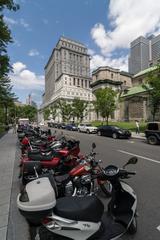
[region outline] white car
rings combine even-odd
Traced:
[[[96,133],[97,131],[97,127],[95,127],[90,124],[82,124],[82,123],[78,125],[78,131],[80,132],[84,132],[89,134],[90,133]]]

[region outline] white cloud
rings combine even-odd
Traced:
[[[17,25],[19,23],[17,21],[11,18],[4,16],[4,21],[9,25]]]
[[[117,59],[113,59],[109,57],[105,57],[100,55],[93,55],[91,59],[91,71],[92,71],[101,66],[111,66],[109,67],[117,68],[121,70],[126,71],[128,70],[128,56],[123,56]]]
[[[15,19],[5,16],[4,15],[4,20],[11,28],[11,26],[15,26],[15,25],[24,27],[26,30],[30,31],[31,29],[29,25],[23,18],[15,20]]]
[[[38,56],[39,54],[38,50],[34,49],[31,49],[28,54],[30,56]]]
[[[90,55],[94,55],[95,53],[96,52],[92,49],[88,49],[88,54]]]
[[[140,0],[142,1],[134,0],[110,0],[109,9],[109,17],[112,30],[106,29],[103,24],[99,23],[95,24],[95,25],[91,30],[91,35],[95,42],[100,48],[103,55],[111,52],[119,48],[128,48],[131,41],[141,35],[145,36],[149,34],[160,33],[160,5],[159,1],[155,0]]]
[[[29,25],[22,17],[19,21],[21,25],[25,28],[29,29]]]
[[[42,75],[37,75],[33,72],[27,69],[27,66],[21,62],[17,62],[12,65],[13,69],[13,73],[11,74],[10,75],[11,81],[15,89],[43,89],[44,87],[44,76]]]

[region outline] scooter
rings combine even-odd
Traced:
[[[77,197],[65,197],[56,200],[55,196],[54,185],[49,178],[43,178],[35,180],[26,185],[26,188],[17,196],[17,205],[22,215],[30,222],[38,224],[43,223],[43,226],[49,231],[45,235],[49,233],[53,236],[54,240],[58,239],[89,240],[93,239],[96,240],[112,240],[120,238],[127,231],[132,234],[136,233],[137,229],[137,223],[136,219],[137,215],[137,198],[135,193],[131,187],[121,179],[126,179],[131,175],[135,175],[135,172],[130,172],[125,169],[126,165],[137,163],[137,158],[133,156],[125,165],[123,169],[120,169],[114,165],[110,165],[101,172],[99,176],[103,180],[109,180],[112,184],[113,188],[111,200],[108,205],[108,211],[104,213],[104,206],[100,200],[95,196]],[[41,232],[42,227],[36,232],[40,240],[44,231]]]

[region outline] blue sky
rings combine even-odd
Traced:
[[[41,99],[41,94],[44,89],[44,67],[48,59],[60,36],[64,36],[82,42],[87,46],[92,57],[91,64],[91,70],[103,65],[108,65],[123,70],[127,70],[128,54],[129,43],[140,35],[147,35],[153,33],[158,34],[160,27],[160,3],[155,0],[142,1],[134,0],[60,0],[16,0],[20,5],[20,10],[16,12],[4,11],[5,20],[11,30],[14,41],[8,48],[9,53],[14,72],[10,76],[16,93],[20,101],[25,102],[27,96],[30,92],[34,100],[40,105]],[[145,15],[141,13],[145,11]]]

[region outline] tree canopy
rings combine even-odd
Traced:
[[[1,0],[0,3],[0,101],[1,115],[2,113],[6,116],[2,117],[7,125],[8,119],[7,120],[8,112],[8,108],[12,105],[15,98],[15,96],[12,92],[12,89],[11,82],[8,76],[9,71],[12,69],[10,64],[10,60],[7,52],[7,48],[8,44],[12,42],[12,39],[11,32],[4,20],[3,10],[7,10],[6,9],[15,11],[19,9],[19,5],[13,2],[15,1],[11,0]]]
[[[103,119],[105,119],[108,125],[108,120],[110,115],[113,113],[116,108],[115,100],[116,94],[116,92],[110,88],[106,88],[104,89],[98,89],[95,93],[96,99],[94,103],[95,111],[96,109],[97,114],[99,113]]]
[[[157,113],[160,109],[160,64],[157,64],[155,70],[149,72],[147,76],[146,81],[147,85],[144,85],[149,94],[149,104],[151,111],[152,116],[154,122]]]

